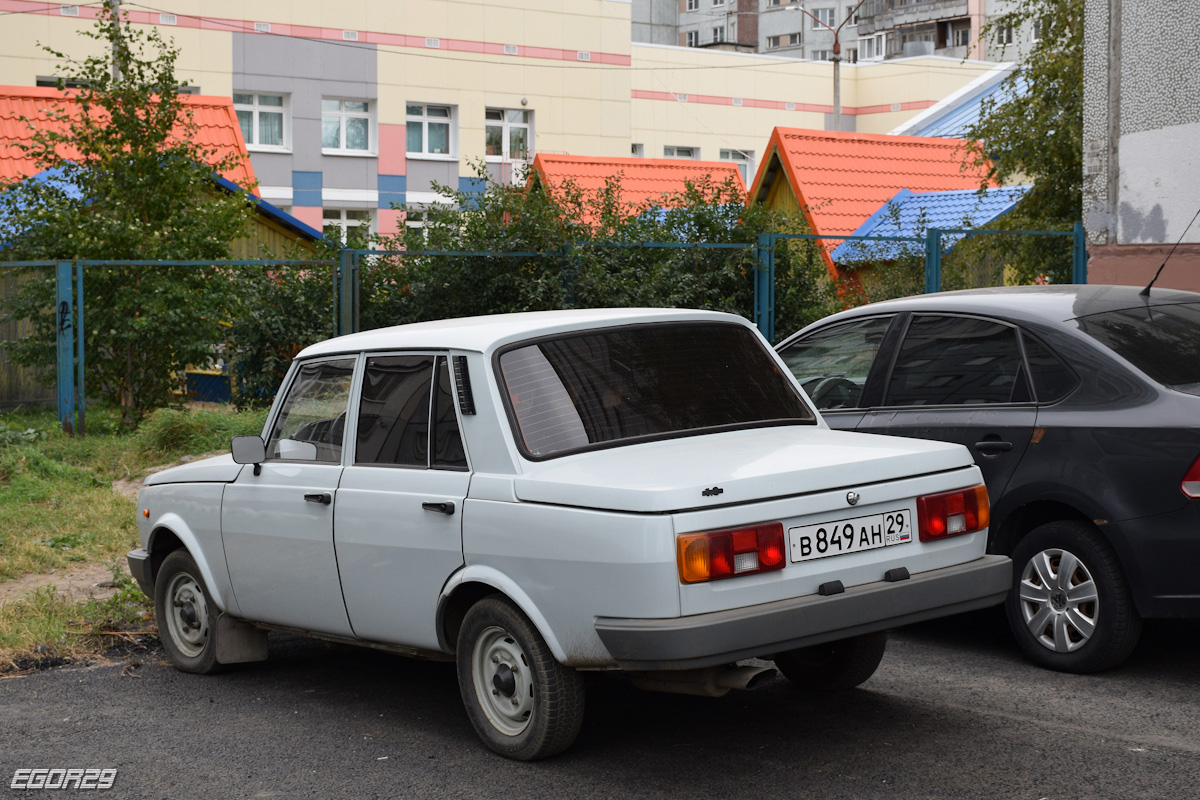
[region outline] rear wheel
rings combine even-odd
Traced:
[[[1019,542],[1013,553],[1014,586],[1004,603],[1010,626],[1025,656],[1040,666],[1064,672],[1090,673],[1112,668],[1130,656],[1140,636],[1142,623],[1115,555],[1093,527],[1077,521],[1058,521],[1039,526]]]
[[[884,631],[797,649],[777,654],[774,659],[776,666],[789,681],[800,688],[819,691],[836,691],[852,689],[862,684],[874,674],[885,652],[888,632]]]
[[[159,631],[159,637],[170,660],[179,670],[201,674],[212,672],[219,668],[215,655],[216,620],[219,611],[212,602],[200,572],[194,560],[184,548],[170,553],[164,560],[155,578],[155,608]]]
[[[584,688],[579,675],[557,661],[536,629],[522,613],[506,599],[497,594],[478,601],[466,614],[457,640],[457,660],[459,687],[472,725],[488,748],[501,755],[518,760],[536,760],[561,752],[573,743],[581,727],[584,709]]]

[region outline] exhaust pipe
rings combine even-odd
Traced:
[[[712,697],[722,697],[734,689],[753,690],[773,681],[777,674],[774,666],[727,666],[690,670],[639,672],[628,673],[629,678],[636,687],[644,690]]]

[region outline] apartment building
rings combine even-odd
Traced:
[[[982,33],[988,21],[1012,8],[1012,0],[866,0],[857,13],[858,54],[860,59],[873,60],[930,55],[993,61],[1017,61],[1039,33],[1035,24],[1018,29],[1009,26],[991,31],[986,37]]]
[[[121,6],[134,26],[154,26],[181,49],[176,72],[199,93],[232,98],[263,197],[315,228],[362,226],[387,234],[421,222],[401,209],[445,202],[442,187],[470,192],[484,189],[476,164],[494,181],[518,181],[535,153],[606,157],[670,158],[734,162],[749,185],[770,132],[777,126],[826,129],[832,110],[831,64],[729,49],[632,42],[637,9],[623,0],[513,0],[505,5],[479,0],[424,0],[418,3],[262,0],[251,5],[231,0],[159,0],[151,7],[124,0]],[[992,66],[927,57],[842,67],[842,113],[859,132],[887,132],[977,78]],[[39,44],[79,57],[100,46],[77,34],[93,25],[96,8],[26,0],[0,0],[0,85],[25,86],[54,83],[56,62]],[[729,38],[750,34],[740,9],[744,0],[728,0],[704,21],[720,20]],[[659,36],[667,23],[647,17],[643,28]],[[674,0],[676,15],[684,15],[689,0]],[[849,0],[808,0],[842,8]],[[757,16],[797,16],[798,12],[778,11]]]

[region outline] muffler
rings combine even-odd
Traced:
[[[774,680],[777,674],[774,666],[726,665],[721,666],[689,670],[639,672],[627,673],[633,685],[644,690],[712,697],[720,697],[735,689],[754,690]]]

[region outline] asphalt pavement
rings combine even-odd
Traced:
[[[112,798],[805,798],[1195,798],[1200,796],[1200,625],[1180,622],[1153,622],[1131,661],[1104,675],[1076,676],[1044,671],[1023,662],[997,613],[980,612],[894,632],[879,672],[858,690],[833,695],[799,692],[781,679],[761,689],[714,699],[641,692],[614,675],[599,676],[589,688],[587,717],[576,745],[562,756],[531,764],[507,761],[482,748],[465,718],[452,664],[419,662],[365,649],[272,635],[270,660],[203,677],[176,672],[157,650],[91,666],[65,666],[0,681],[0,792],[12,797],[61,796],[63,791],[10,789],[16,769],[116,768],[113,787],[99,793]]]

